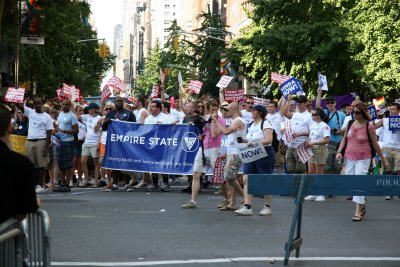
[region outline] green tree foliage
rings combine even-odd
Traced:
[[[248,13],[253,22],[243,30],[243,36],[234,41],[230,55],[244,66],[244,74],[254,80],[267,84],[271,82],[270,77],[271,71],[294,76],[303,82],[303,90],[315,93],[317,86],[317,72],[319,71],[328,76],[329,87],[338,94],[346,92],[358,82],[351,77],[354,77],[349,61],[350,55],[349,50],[348,29],[344,27],[340,18],[346,7],[332,1],[314,0],[308,1],[286,0],[268,0],[264,1],[249,0],[255,9]],[[272,89],[276,89],[278,84],[273,84]]]
[[[98,43],[95,41],[78,43],[77,40],[97,38],[97,34],[86,21],[90,14],[90,8],[86,2],[75,0],[59,0],[57,1],[46,1],[44,12],[45,16],[44,21],[45,45],[20,45],[20,82],[30,82],[32,85],[35,80],[38,85],[38,94],[52,96],[55,94],[55,90],[63,82],[75,85],[82,90],[85,95],[92,94],[98,94],[100,87],[101,80],[108,69],[112,67],[114,56],[110,56],[105,59],[101,59],[98,54]],[[15,21],[17,1],[6,1],[3,13],[8,15],[2,17],[2,40],[6,41],[14,50],[15,46]]]
[[[400,73],[400,3],[397,1],[357,1],[357,5],[349,13],[347,19],[348,28],[352,30],[349,36],[352,41],[352,48],[354,51],[354,63],[358,74],[364,84],[364,94],[368,94],[371,89],[370,97],[383,95],[391,97],[389,98],[399,97]]]
[[[226,25],[222,21],[220,16],[211,13],[209,8],[207,13],[203,12],[197,16],[197,20],[201,20],[201,26],[193,31],[205,36],[199,36],[194,43],[190,43],[194,65],[198,72],[198,79],[204,82],[202,89],[202,93],[209,94],[216,96],[218,95],[219,90],[216,86],[221,76],[219,69],[221,54],[226,52],[226,45],[224,41],[214,39],[217,38],[224,39],[227,33],[225,29]]]
[[[135,94],[142,94],[148,96],[150,95],[154,83],[160,84],[160,73],[161,61],[162,51],[159,43],[157,40],[155,47],[149,52],[149,56],[146,60],[144,72],[137,75],[137,85],[135,89],[136,90]]]

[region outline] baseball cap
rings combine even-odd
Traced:
[[[298,97],[297,95],[297,102],[303,102],[303,103],[307,102],[307,97],[303,95],[299,95]]]
[[[99,109],[99,105],[93,102],[91,103],[87,106],[87,110],[92,109]]]

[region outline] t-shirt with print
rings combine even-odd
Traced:
[[[400,147],[400,131],[390,131],[389,128],[389,118],[383,118],[383,127],[381,127],[382,129],[381,138],[380,140],[383,148],[384,147],[394,149],[399,149]]]
[[[100,114],[94,117],[89,114],[84,114],[86,115],[82,115],[82,121],[86,124],[87,128],[86,138],[85,139],[84,144],[91,145],[99,144],[100,142],[101,134],[102,132],[100,127],[99,126],[97,132],[94,132],[94,129],[98,123],[98,122],[101,118]]]
[[[242,111],[241,109],[242,118],[244,119],[246,126],[247,128],[249,124],[253,121],[252,112],[246,111],[248,110],[243,109]]]
[[[50,115],[44,112],[40,113],[37,113],[36,110],[29,108],[25,106],[24,109],[24,114],[28,117],[29,123],[28,135],[27,139],[43,139],[47,138],[47,131],[50,130],[54,130],[53,121]]]
[[[76,116],[73,112],[70,111],[66,113],[64,112],[60,112],[57,119],[58,123],[58,127],[62,130],[72,130],[72,125],[78,124],[78,120]],[[69,134],[58,132],[57,135],[60,139],[61,142],[65,142],[72,141],[74,140],[74,136],[71,134]]]
[[[280,131],[281,129],[281,124],[283,120],[282,115],[278,112],[277,112],[273,114],[267,114],[266,120],[267,119],[271,122],[272,126],[276,133],[278,141],[279,140],[281,140],[282,136]]]
[[[318,142],[323,140],[325,137],[329,137],[330,135],[330,128],[326,123],[322,121],[318,123],[314,121],[313,122],[310,127],[310,141],[314,142]]]
[[[146,118],[144,124],[159,124],[157,123],[166,124],[170,124],[174,122],[173,118],[169,116],[162,112],[160,114],[156,116],[150,115]]]
[[[294,133],[305,132],[309,132],[310,127],[313,121],[312,122],[311,114],[307,111],[303,112],[295,112],[292,117],[291,122],[292,132]],[[296,148],[303,143],[308,139],[308,136],[300,136],[296,138],[293,141],[287,145],[289,146],[287,147]]]

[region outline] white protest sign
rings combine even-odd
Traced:
[[[319,72],[318,71],[318,75],[319,87],[323,90],[328,91],[327,77],[324,75],[323,75]]]
[[[5,101],[10,102],[19,103],[23,103],[25,91],[25,88],[19,88],[17,89],[13,87],[9,87],[8,89],[5,97]]]
[[[293,133],[291,125],[291,120],[288,120],[284,122],[284,126],[285,130],[284,136],[285,138],[286,144],[293,142],[294,138],[293,137]]]
[[[399,103],[400,105],[400,97],[399,99],[395,99],[395,103]]]
[[[252,145],[248,145],[241,147],[237,147],[237,151],[243,163],[247,163],[252,162],[264,157],[268,156],[267,152],[265,150],[264,146],[260,143],[256,143]]]
[[[253,97],[254,101],[254,106],[257,105],[261,105],[265,107],[270,103],[270,99],[266,99],[255,97]]]
[[[311,150],[311,148],[306,149],[305,146],[306,142],[305,142],[298,146],[297,151],[299,158],[300,159],[302,163],[306,163],[311,157],[313,154]]]
[[[233,78],[234,77],[223,75],[217,84],[216,87],[225,88],[227,87]]]
[[[271,85],[268,85],[264,87],[264,94],[266,94],[270,91]]]

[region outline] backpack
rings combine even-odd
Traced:
[[[278,152],[279,148],[279,145],[280,143],[277,137],[276,131],[273,129],[272,128],[273,132],[273,137],[272,142],[271,144],[275,152]],[[261,123],[260,127],[261,125],[261,129],[263,132],[263,127],[265,119],[264,121],[263,119]],[[254,121],[253,121],[249,124],[249,128],[253,123]]]
[[[367,134],[370,148],[371,152],[371,156],[372,158],[376,157],[376,151],[373,146],[372,143],[372,141],[368,131],[368,127],[369,123],[367,123],[366,126]],[[346,147],[347,147],[347,135],[351,126],[354,122],[356,120],[351,120],[348,122],[346,138],[346,142],[342,150],[342,155],[344,155]]]

